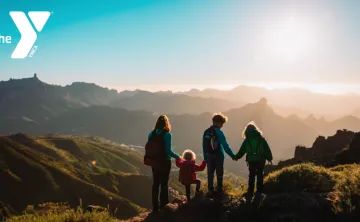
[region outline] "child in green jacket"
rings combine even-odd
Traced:
[[[248,190],[246,198],[247,202],[251,202],[253,196],[255,183],[255,177],[257,177],[257,193],[263,193],[264,191],[263,181],[264,175],[263,170],[264,172],[265,164],[266,160],[272,164],[272,153],[268,144],[264,137],[263,138],[262,133],[255,124],[254,122],[250,122],[245,128],[242,135],[244,139],[239,151],[235,156],[235,160],[241,159],[246,153],[246,160],[248,164],[249,170]]]

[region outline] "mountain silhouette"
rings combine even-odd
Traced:
[[[124,91],[119,93],[115,90],[113,90],[88,83],[80,82],[76,82],[66,86],[52,85],[42,82],[35,74],[33,78],[13,79],[0,82],[0,121],[4,121],[8,119],[20,119],[25,118],[32,121],[39,122],[43,122],[66,111],[76,108],[92,106],[93,105],[101,105],[127,109],[130,110],[145,110],[151,112],[159,112],[179,114],[188,113],[198,114],[206,111],[213,112],[220,110],[224,111],[230,108],[238,107],[240,103],[231,102],[226,100],[216,99],[193,98],[188,96],[162,92],[154,93],[139,90],[133,91]]]
[[[173,126],[173,144],[176,151],[180,153],[185,149],[194,149],[198,154],[202,153],[201,140],[203,131],[211,125],[211,116],[213,111],[219,111],[232,106],[231,102],[219,99],[194,97],[168,92],[153,93],[137,90],[132,92],[126,91],[118,93],[113,90],[86,83],[74,83],[65,87],[50,85],[42,82],[36,77],[17,80],[12,80],[0,82],[0,134],[5,134],[22,132],[37,135],[41,135],[51,132],[58,132],[70,134],[81,134],[101,136],[118,142],[143,146],[147,139],[147,134],[153,127],[157,117],[161,113],[168,113]],[[302,145],[309,146],[318,135],[331,135],[338,129],[346,128],[355,131],[360,130],[360,120],[352,116],[347,116],[330,122],[322,118],[318,119],[311,115],[306,119],[284,117],[276,113],[269,103],[267,98],[261,97],[257,102],[248,104],[239,108],[233,108],[223,112],[230,118],[223,129],[234,152],[237,152],[242,141],[241,132],[248,122],[255,121],[264,132],[277,160],[287,159],[293,156],[296,145]],[[238,163],[228,162],[229,170],[238,173],[240,164],[245,169],[244,163]],[[260,88],[244,87],[237,87],[236,91],[243,90],[258,91]],[[212,90],[208,90],[211,97]],[[200,114],[188,114],[200,112]],[[233,91],[222,91],[229,93]],[[208,110],[202,113],[201,110]]]

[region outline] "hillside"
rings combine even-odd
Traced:
[[[360,217],[360,166],[356,164],[335,164],[331,167],[317,166],[311,163],[288,166],[273,172],[266,176],[265,181],[266,195],[256,197],[250,205],[245,204],[243,196],[244,192],[244,186],[233,182],[230,177],[225,177],[225,198],[220,200],[203,196],[199,196],[186,203],[183,196],[175,193],[173,202],[169,204],[158,215],[152,215],[147,211],[138,210],[127,222],[151,222],[184,221],[195,222],[199,221],[228,222],[238,221],[253,222],[285,222],[289,221],[308,222],[328,221],[333,222],[358,222]],[[87,143],[90,147],[94,145],[104,151],[111,153],[115,151],[120,155],[129,155],[124,160],[130,160],[135,164],[138,158],[130,155],[134,153],[123,146],[115,146],[112,142],[99,138],[60,137],[56,136],[30,137],[21,134],[2,138],[11,142],[14,150],[29,158],[36,158],[30,153],[48,153],[48,158],[59,158],[54,164],[44,164],[50,160],[39,160],[39,166],[33,163],[26,167],[32,175],[39,179],[38,184],[46,184],[46,187],[57,187],[58,191],[63,191],[64,182],[60,184],[51,167],[56,168],[75,178],[78,172],[65,164],[64,160],[74,156],[60,148],[62,144],[67,143],[66,147],[71,147],[71,152],[78,152],[75,156],[83,156],[76,161],[72,160],[73,165],[80,160],[93,159],[92,153],[78,145],[79,149],[68,144]],[[112,215],[115,211],[98,208],[100,211],[75,210],[61,204],[42,204],[35,208],[30,206],[25,209],[28,214],[9,218],[11,222],[32,222],[44,220],[71,221],[119,221]],[[101,184],[110,191],[107,195],[115,195],[125,188],[129,195],[129,188],[144,192],[138,200],[129,196],[128,199],[140,204],[144,201],[148,191],[144,190],[143,186],[150,186],[142,181],[133,182],[125,175],[118,172],[107,171],[103,176],[94,176],[104,169],[99,165],[106,164],[99,159],[98,166],[76,167],[84,170],[81,174],[86,176],[83,181],[91,180],[95,184]],[[338,131],[336,135],[327,139],[317,139],[315,147],[309,149],[323,149],[327,147],[332,151],[345,144],[350,142],[350,147],[343,152],[347,152],[359,147],[359,134],[348,131]],[[43,190],[30,185],[35,180],[30,180],[17,168],[6,158],[6,168],[3,163],[1,177],[5,184],[12,180],[7,179],[12,178],[20,183],[25,183],[37,193],[38,199],[52,195],[52,191],[48,189]],[[68,186],[72,185],[71,189],[67,188],[66,193],[72,193],[75,197],[85,191],[76,188],[69,177],[64,177]],[[13,210],[10,206],[2,203],[2,209]],[[128,165],[128,171],[141,170]],[[14,155],[3,155],[7,150],[1,147],[2,157]],[[326,156],[324,151],[317,155],[320,159]],[[24,159],[20,161],[26,163],[31,161]],[[122,211],[121,218],[128,217],[123,215],[124,211]],[[92,196],[90,195],[86,201],[86,204]],[[234,188],[242,188],[235,192]],[[91,151],[97,151],[94,146]],[[14,144],[22,147],[18,149]],[[54,197],[53,201],[60,201]],[[4,196],[4,190],[0,195]],[[136,178],[140,176],[132,175]],[[123,184],[123,188],[118,187]],[[139,187],[135,188],[136,183]]]
[[[131,111],[103,106],[94,106],[86,108],[74,109],[48,121],[47,123],[38,125],[34,124],[25,131],[27,128],[19,128],[22,132],[40,135],[49,132],[58,132],[68,134],[81,134],[98,135],[117,142],[122,142],[126,144],[140,145],[144,146],[146,142],[148,134],[154,126],[157,116],[145,111]],[[264,99],[256,103],[250,104],[241,108],[230,110],[224,113],[229,116],[229,122],[225,124],[224,131],[234,152],[237,152],[242,141],[241,132],[244,126],[252,120],[256,121],[264,132],[267,139],[272,147],[276,159],[287,158],[293,156],[293,151],[287,151],[298,144],[309,144],[316,138],[317,133],[308,126],[300,121],[288,119],[276,114]],[[185,149],[194,149],[198,154],[202,153],[201,141],[202,135],[204,130],[211,125],[211,113],[206,113],[199,115],[169,115],[173,128],[173,142],[174,148],[179,154]],[[234,162],[227,160],[227,169],[231,172],[245,176],[242,172],[246,166],[242,161]]]
[[[228,192],[227,198],[220,200],[204,197],[195,198],[188,203],[183,202],[182,196],[179,197],[162,212],[157,215],[151,215],[144,213],[127,221],[130,222],[161,222],[170,221],[179,222],[183,221],[194,222],[200,221],[219,222],[233,222],[237,221],[254,222],[285,222],[289,221],[304,222],[316,222],[320,221],[339,222],[354,222],[359,221],[360,215],[360,197],[359,199],[360,186],[359,165],[341,165],[331,168],[327,168],[316,166],[312,164],[301,164],[285,168],[269,175],[265,178],[266,196],[255,198],[250,205],[245,204],[242,197],[232,195]]]
[[[173,142],[175,149],[179,153],[188,148],[193,149],[199,154],[201,153],[201,139],[203,131],[211,124],[211,116],[213,111],[220,111],[235,104],[222,99],[194,97],[168,92],[151,93],[138,90],[134,91],[126,91],[118,93],[114,90],[100,87],[94,84],[82,83],[76,83],[63,87],[46,84],[34,76],[33,78],[4,81],[0,83],[0,134],[6,135],[20,132],[35,135],[42,135],[50,132],[71,134],[92,135],[100,136],[118,142],[142,146],[145,144],[149,132],[153,127],[157,117],[157,112],[170,112],[169,116],[173,126]],[[241,132],[244,126],[250,121],[254,120],[264,132],[272,148],[276,160],[281,160],[293,157],[295,145],[309,146],[318,135],[331,135],[338,129],[346,128],[355,131],[360,130],[360,120],[355,117],[347,116],[336,120],[330,121],[310,115],[307,119],[303,119],[295,115],[284,117],[275,112],[267,99],[262,98],[257,102],[248,104],[239,108],[234,108],[224,112],[229,118],[229,122],[223,127],[234,153],[238,150],[242,141]],[[227,161],[227,170],[246,177],[246,166],[242,161],[238,163]],[[188,112],[201,113],[196,115],[190,114],[179,114]],[[260,89],[251,87],[247,89],[256,91]],[[214,106],[215,102],[220,106]]]
[[[312,164],[298,164],[272,173],[265,178],[266,195],[255,198],[251,204],[245,204],[244,199],[241,194],[232,194],[232,187],[225,186],[225,197],[221,200],[204,196],[199,196],[186,203],[183,196],[178,196],[157,215],[152,215],[147,211],[129,219],[125,222],[165,222],[169,221],[180,222],[184,221],[195,222],[199,221],[222,222],[233,222],[237,221],[254,222],[285,222],[289,221],[308,222],[328,221],[333,222],[358,222],[360,217],[360,179],[359,175],[360,166],[355,164],[351,165],[340,165],[330,168],[319,167]],[[66,205],[49,203],[27,208],[27,214],[20,216],[12,217],[7,221],[16,222],[57,221],[119,221],[106,209],[99,208],[95,211],[69,209]]]
[[[118,142],[124,142],[127,144],[144,145],[147,139],[147,135],[153,127],[156,120],[157,116],[144,111],[131,111],[100,106],[73,110],[50,121],[45,125],[34,129],[40,129],[39,133],[53,132],[74,133],[85,133],[102,136]],[[267,104],[265,99],[238,109],[233,109],[223,113],[229,117],[229,122],[225,124],[224,129],[229,141],[235,151],[242,141],[241,136],[241,132],[244,126],[253,119],[261,128],[273,146],[276,156],[281,156],[282,151],[299,143],[309,144],[318,134],[308,126],[300,121],[290,120],[277,115]],[[199,153],[201,150],[201,139],[203,131],[211,125],[211,113],[206,113],[199,115],[169,115],[173,128],[173,143],[179,152],[187,148],[196,149]],[[126,129],[122,126],[127,126]],[[282,134],[282,137],[277,136]]]
[[[152,129],[156,120],[157,116],[149,112],[143,111],[133,111],[105,106],[91,106],[70,110],[63,114],[49,120],[45,123],[39,124],[31,122],[27,122],[26,124],[12,125],[13,129],[12,132],[21,132],[40,135],[50,132],[58,132],[68,134],[77,134],[98,135],[114,141],[143,146],[146,142],[148,134]],[[304,121],[299,118],[285,118],[275,113],[273,109],[268,105],[266,99],[261,99],[260,101],[235,109],[224,112],[229,118],[229,122],[225,124],[224,131],[227,136],[228,141],[234,152],[237,152],[242,141],[241,132],[244,126],[249,122],[253,120],[260,126],[272,149],[276,160],[287,159],[292,157],[294,153],[294,149],[298,144],[309,146],[319,134],[318,131],[311,127],[309,121]],[[200,115],[169,115],[173,128],[173,144],[176,151],[180,153],[185,149],[189,148],[195,150],[199,155],[202,151],[201,144],[202,131],[211,125],[211,113],[204,113]],[[242,171],[246,170],[244,162],[237,162],[227,161],[227,169],[239,175],[246,176]],[[339,122],[333,125],[325,121],[324,126],[328,126],[327,130],[331,131],[332,126],[336,127],[342,124]]]
[[[122,96],[122,92],[119,93],[120,97],[111,103],[110,105],[114,107],[123,108],[129,110],[143,110],[156,113],[185,114],[183,113],[194,114],[199,114],[205,112],[213,112],[224,111],[233,108],[239,107],[243,104],[240,102],[232,102],[224,99],[208,98],[196,97],[192,97],[185,95],[181,95],[170,93],[164,93],[160,92],[154,93],[143,91],[138,91],[131,96]]]
[[[81,200],[82,205],[96,204],[104,207],[108,206],[113,210],[117,208],[116,217],[125,218],[137,215],[142,209],[151,207],[151,192],[143,187],[151,187],[151,178],[140,174],[149,174],[149,169],[142,164],[142,155],[124,146],[116,145],[100,138],[88,138],[68,136],[59,136],[53,135],[34,137],[22,134],[0,137],[0,179],[3,185],[0,191],[1,201],[9,205],[17,212],[22,212],[30,203],[35,205],[47,202],[67,202],[73,208],[79,206]]]

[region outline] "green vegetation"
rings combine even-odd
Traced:
[[[76,209],[71,209],[68,205],[60,203],[54,204],[56,203],[46,203],[44,204],[40,204],[35,210],[33,205],[29,205],[26,209],[24,215],[20,216],[14,216],[7,220],[7,222],[45,222],[49,221],[56,222],[71,221],[76,222],[85,221],[108,222],[119,221],[111,215],[107,210],[88,212],[90,211],[84,211],[80,206]]]
[[[50,135],[38,137],[33,137],[22,134],[13,135],[0,138],[0,176],[3,186],[0,190],[1,200],[6,203],[2,209],[14,209],[10,212],[24,212],[23,216],[13,216],[9,221],[116,221],[115,217],[122,219],[127,219],[144,212],[146,208],[151,208],[151,187],[152,181],[149,167],[144,166],[142,160],[142,153],[126,146],[117,144],[102,138],[94,137],[87,137]],[[341,165],[331,168],[327,168],[310,163],[304,163],[287,167],[269,174],[265,179],[265,183],[268,196],[274,199],[284,195],[305,193],[315,196],[328,204],[325,208],[337,214],[358,212],[360,208],[360,165]],[[246,183],[244,179],[226,171],[224,178],[224,191],[231,199],[238,200],[246,191]],[[171,188],[170,195],[174,197],[184,194],[184,186],[178,182],[178,170],[171,171],[169,184]],[[104,212],[95,211],[89,212],[84,210],[82,202],[86,206],[92,204],[107,208]],[[207,192],[207,181],[206,171],[197,173],[202,182],[202,191]],[[65,208],[63,204],[50,204],[46,202],[64,202],[68,203]],[[37,205],[43,203],[47,204]]]
[[[106,222],[119,221],[114,218],[115,217],[110,216],[108,212],[91,212],[93,213],[88,212],[84,213],[84,211],[71,209],[61,213],[51,212],[51,211],[43,215],[26,215],[14,217],[6,221],[9,222],[45,222],[49,221],[56,222],[62,222],[66,221],[79,222],[87,221]]]
[[[300,164],[284,168],[278,171],[276,171],[268,175],[265,179],[266,188],[268,193],[304,192],[307,192],[327,195],[327,199],[331,204],[333,208],[332,210],[337,213],[342,213],[351,212],[360,208],[359,202],[360,186],[360,165],[355,164],[351,165],[340,165],[333,168],[327,168],[307,163],[309,164]]]
[[[241,177],[234,174],[230,172],[226,172],[225,171],[223,180],[224,180],[223,184],[224,192],[229,195],[231,196],[238,197],[242,196],[246,191],[247,188],[245,184],[246,184],[246,180]],[[197,174],[199,179],[201,179],[202,183],[201,188],[203,191],[207,191],[207,175],[206,170]],[[216,174],[214,177],[214,183],[216,187]]]
[[[109,205],[111,209],[119,208],[115,216],[119,218],[126,218],[134,216],[151,206],[151,178],[142,174],[146,174],[148,169],[142,164],[142,154],[124,147],[101,140],[95,140],[82,137],[51,135],[36,137],[20,134],[0,138],[0,179],[3,185],[0,191],[1,200],[12,207],[17,212],[22,212],[28,204],[38,204],[46,202],[67,202],[73,208],[79,205],[79,199],[82,199],[85,205],[93,204],[103,206]],[[79,214],[75,210],[73,213]]]

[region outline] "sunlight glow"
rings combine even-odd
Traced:
[[[283,23],[280,23],[277,27],[272,30],[269,36],[268,46],[273,53],[275,57],[282,60],[293,61],[303,58],[308,55],[311,51],[313,47],[314,41],[313,32],[311,29],[310,25],[303,22],[298,21],[294,19],[291,19]]]
[[[249,86],[262,87],[270,90],[274,90],[289,89],[293,88],[311,91],[316,93],[320,93],[332,95],[338,95],[351,93],[356,94],[360,94],[360,85],[358,84],[354,84],[326,83],[323,84],[319,83],[315,83],[283,82],[269,82],[265,83],[253,83],[243,84]]]

